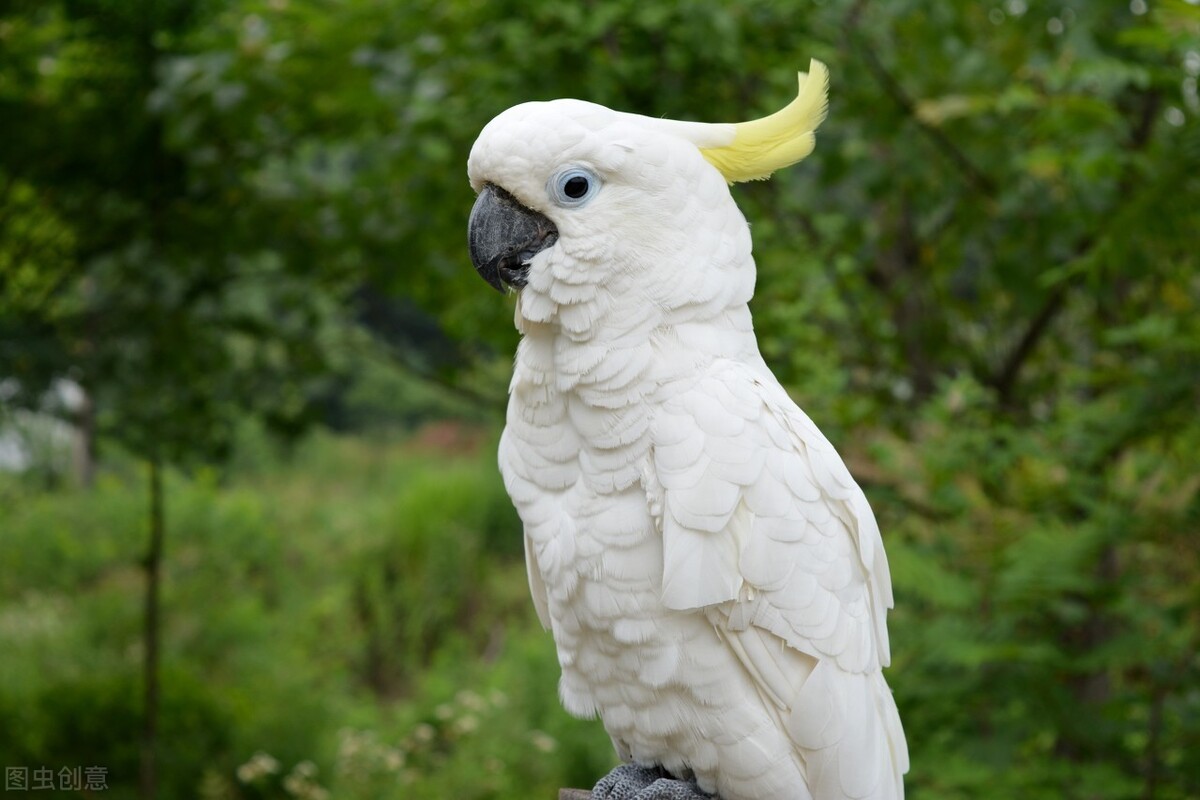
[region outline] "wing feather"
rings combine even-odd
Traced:
[[[721,362],[679,395],[666,402],[651,427],[653,480],[661,493],[650,512],[659,516],[663,538],[663,600],[670,609],[701,609],[745,669],[763,700],[802,753],[814,798],[901,798],[908,757],[898,713],[879,669],[890,661],[885,612],[892,606],[891,583],[878,527],[865,497],[833,447],[762,365]]]
[[[536,555],[531,538],[527,534],[524,539],[527,573],[532,599],[539,621],[545,630],[551,630],[551,621],[549,611],[548,592],[537,563]]]
[[[725,360],[696,381],[691,388],[665,404],[652,429],[656,477],[663,489],[664,595],[669,607],[681,609],[728,602],[737,604],[743,585],[759,593],[789,628],[786,638],[806,640],[811,649],[855,673],[877,668],[889,661],[885,615],[893,600],[879,531],[866,499],[830,443],[766,371]],[[736,509],[739,522],[731,525]]]

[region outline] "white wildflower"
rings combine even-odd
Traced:
[[[244,784],[250,784],[267,775],[279,771],[279,762],[267,753],[258,751],[245,763],[237,767],[236,774],[239,781]]]
[[[302,797],[308,785],[307,781],[301,776],[297,775],[293,772],[288,774],[283,781],[283,788],[290,794],[296,797]]]
[[[416,740],[421,743],[427,743],[433,740],[436,732],[432,725],[425,723],[419,723],[413,730],[413,735]]]
[[[390,748],[385,751],[383,761],[385,767],[390,771],[397,772],[405,763],[405,755],[398,749]]]
[[[530,732],[530,741],[534,748],[543,753],[551,753],[557,748],[557,742],[554,738],[542,731],[535,730]]]
[[[252,763],[256,763],[261,771],[266,774],[273,774],[279,771],[280,765],[277,759],[264,752],[258,751],[251,759]]]
[[[470,690],[461,690],[456,696],[456,701],[465,708],[471,711],[481,711],[485,706],[485,701],[480,695]]]

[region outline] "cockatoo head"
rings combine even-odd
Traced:
[[[639,296],[664,307],[689,302],[687,285],[702,279],[712,284],[711,270],[732,272],[751,263],[749,231],[729,192],[728,183],[768,177],[775,170],[801,159],[813,149],[815,129],[825,115],[828,75],[823,65],[813,60],[808,74],[801,73],[798,97],[783,110],[757,121],[733,124],[694,123],[644,117],[577,100],[524,103],[502,112],[481,131],[467,162],[470,181],[478,196],[469,220],[470,255],[478,273],[497,290],[518,289],[540,297],[525,314],[549,318],[558,306],[587,302],[600,293],[612,293],[635,281]],[[752,291],[752,272],[742,280]]]

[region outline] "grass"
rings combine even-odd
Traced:
[[[611,748],[598,725],[569,719],[556,702],[557,663],[550,638],[537,624],[527,595],[518,522],[502,490],[487,436],[440,430],[430,440],[386,441],[316,435],[288,454],[260,449],[240,458],[231,473],[170,474],[167,484],[167,552],[164,579],[162,753],[164,796],[226,798],[551,797],[560,785],[588,783],[613,761]],[[45,493],[10,481],[1,488],[0,531],[0,719],[0,764],[16,766],[106,765],[112,799],[136,796],[143,581],[139,563],[145,539],[145,494],[136,465],[118,464],[91,489]]]

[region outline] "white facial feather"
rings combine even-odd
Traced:
[[[574,99],[520,104],[500,114],[483,129],[467,161],[470,183],[478,192],[486,183],[501,187],[527,207],[548,217],[559,230],[559,242],[534,257],[519,311],[529,322],[560,322],[573,331],[588,332],[597,325],[616,331],[647,320],[640,306],[669,310],[691,308],[700,319],[747,300],[754,289],[749,230],[720,173],[704,159],[695,143],[674,134],[670,124]],[[565,208],[556,203],[550,185],[553,178],[573,166],[591,171],[603,182],[597,194],[582,206]],[[614,310],[613,296],[620,297],[621,313]]]

